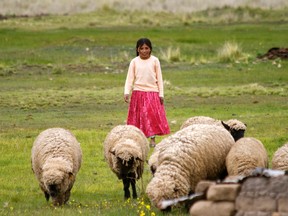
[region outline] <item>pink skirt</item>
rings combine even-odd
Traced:
[[[133,125],[140,129],[144,133],[146,137],[157,135],[165,135],[170,133],[170,130],[166,116],[164,105],[160,103],[159,92],[153,92],[133,91],[131,96],[129,108],[128,112],[127,125]]]

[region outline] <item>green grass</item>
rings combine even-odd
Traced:
[[[243,11],[224,8],[223,12],[228,13],[235,12],[240,15],[226,23],[218,17],[217,10],[213,12],[215,19],[205,16],[206,12],[196,13],[201,21],[195,21],[196,15],[173,14],[153,13],[150,17],[146,14],[127,13],[119,20],[121,13],[108,10],[95,13],[66,16],[56,16],[21,18],[13,18],[0,22],[0,170],[0,215],[141,215],[163,214],[152,206],[145,194],[145,188],[151,176],[147,166],[142,180],[137,185],[140,196],[139,200],[123,201],[122,184],[110,170],[104,160],[102,144],[107,134],[114,126],[125,123],[128,108],[123,99],[123,87],[130,59],[135,56],[135,43],[138,38],[144,36],[149,37],[153,43],[153,53],[160,58],[165,82],[165,106],[172,133],[176,132],[187,118],[197,115],[205,115],[224,120],[236,118],[248,124],[246,135],[260,139],[265,146],[271,159],[277,148],[288,141],[287,131],[288,109],[288,81],[287,70],[288,62],[284,60],[260,61],[256,57],[272,47],[285,47],[287,43],[288,26],[286,21],[281,22],[275,17],[276,11],[253,11],[260,14],[251,20],[238,20]],[[73,188],[69,204],[63,207],[56,208],[46,201],[31,170],[30,157],[33,141],[40,132],[48,127],[62,127],[70,129],[76,136],[81,144],[83,152],[83,164]],[[228,41],[232,41],[241,47],[241,51],[247,58],[221,62],[217,52]],[[176,208],[170,215],[188,215],[182,208]],[[170,61],[167,56],[177,56],[177,61]],[[165,137],[157,137],[158,142]],[[286,18],[280,14],[282,20]]]

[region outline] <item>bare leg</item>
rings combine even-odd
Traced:
[[[150,147],[155,147],[156,143],[155,138],[155,136],[151,136],[150,141]]]

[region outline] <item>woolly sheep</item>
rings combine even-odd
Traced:
[[[142,176],[144,168],[144,164],[147,158],[149,150],[149,143],[147,139],[142,131],[136,127],[131,125],[119,125],[114,127],[107,136],[104,142],[104,155],[107,162],[111,170],[117,175],[118,179],[122,179],[124,190],[124,195],[125,199],[130,198],[130,194],[129,187],[131,183],[133,198],[137,198],[136,184],[136,180],[140,179]]]
[[[288,141],[287,143],[277,149],[273,156],[272,161],[272,169],[281,170],[287,171],[288,169]]]
[[[187,195],[194,192],[197,184],[200,180],[209,179],[211,180],[218,179],[225,170],[225,159],[230,149],[235,142],[229,132],[222,127],[213,125],[197,124],[189,126],[162,140],[160,143],[165,143],[165,148],[159,148],[158,165],[154,176],[148,184],[146,190],[146,192],[152,204],[158,208],[162,209],[160,202],[163,200],[172,199]]]
[[[45,130],[39,134],[33,144],[31,157],[32,169],[39,182],[40,187],[44,194],[47,201],[49,200],[50,196],[54,205],[61,205],[66,203],[69,199],[71,190],[76,179],[76,175],[81,167],[82,157],[82,151],[79,143],[71,132],[62,128],[51,128],[46,130]]]
[[[182,129],[195,124],[206,124],[218,126],[223,127],[229,131],[233,137],[235,141],[244,136],[244,135],[246,128],[246,124],[245,124],[240,121],[236,119],[232,119],[225,122],[206,116],[195,116],[186,120],[182,125],[180,129],[182,130]],[[154,175],[155,172],[158,165],[158,156],[160,149],[161,148],[165,148],[165,144],[163,147],[163,143],[159,144],[156,145],[156,146],[148,161],[148,165],[149,165],[151,173]]]
[[[247,128],[247,125],[244,123],[236,119],[231,119],[227,121],[226,122],[222,121],[221,122],[225,129],[226,128],[228,130],[234,139],[236,141],[241,138],[244,137],[245,132]]]
[[[266,150],[264,146],[261,141],[252,137],[244,137],[238,140],[237,140],[230,150],[226,158],[226,163],[227,171],[229,176],[239,175],[246,176],[250,175],[253,170],[258,167],[267,168],[268,168],[268,155]]]
[[[218,120],[207,116],[194,116],[190,118],[189,118],[181,125],[180,129],[182,129],[193,124],[210,124],[215,125],[222,126],[221,121]]]
[[[236,141],[242,137],[244,137],[245,129],[246,131],[246,124],[236,119],[231,119],[225,122],[206,116],[194,116],[190,118],[189,118],[181,125],[180,129],[182,129],[190,125],[195,124],[208,124],[222,126],[228,130],[232,135],[235,141]]]

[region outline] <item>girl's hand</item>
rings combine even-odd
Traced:
[[[124,97],[124,101],[127,103],[129,103],[129,94],[125,94]]]
[[[160,97],[160,102],[163,106],[164,102],[164,97]]]

